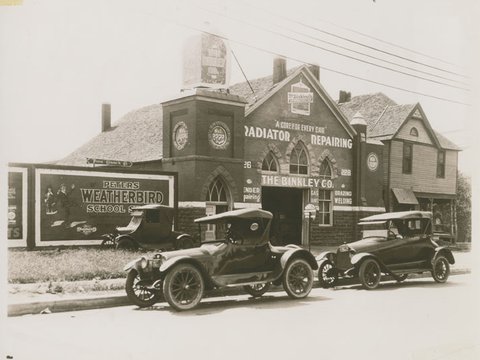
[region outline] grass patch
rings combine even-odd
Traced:
[[[80,249],[67,249],[28,251],[9,250],[8,256],[8,279],[9,283],[31,283],[55,281],[74,281],[83,280],[124,278],[127,274],[122,270],[126,264],[137,257],[144,255],[148,256],[148,253],[139,253],[109,249],[87,248]]]

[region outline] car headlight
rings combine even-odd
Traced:
[[[348,245],[344,244],[340,246],[339,249],[340,252],[348,252],[350,249]]]
[[[147,260],[145,257],[142,257],[140,261],[140,268],[144,270],[145,269],[146,269],[148,265],[148,261]]]

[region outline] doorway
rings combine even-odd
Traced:
[[[271,242],[275,245],[295,244],[302,245],[302,231],[303,197],[304,189],[273,187],[262,187],[262,209],[272,212],[273,216],[270,235],[271,237]]]

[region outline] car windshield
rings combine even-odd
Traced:
[[[429,233],[431,230],[431,223],[430,219],[407,219],[403,220],[399,219],[393,219],[392,222],[394,228],[398,229],[398,233],[404,237],[408,237],[419,236]]]
[[[259,219],[245,218],[238,218],[234,219],[231,219],[213,224],[205,223],[200,224],[200,234],[202,242],[231,240],[232,241],[240,241],[245,245],[249,244],[252,245],[263,242],[267,242],[266,237],[268,237],[268,231],[266,231],[269,224],[269,219],[257,218]]]

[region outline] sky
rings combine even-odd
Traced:
[[[112,122],[134,109],[160,102],[182,89],[182,50],[184,41],[201,29],[221,34],[231,39],[229,43],[248,79],[271,75],[274,54],[287,56],[287,67],[295,67],[302,61],[321,65],[321,83],[333,99],[337,99],[339,90],[348,90],[354,95],[382,92],[401,104],[420,103],[433,127],[465,150],[459,154],[459,168],[468,175],[475,171],[475,124],[479,113],[475,98],[475,49],[478,41],[475,16],[478,6],[476,0],[295,0],[246,0],[106,1],[24,0],[20,6],[0,6],[0,148],[3,162],[46,162],[63,158],[101,131],[101,103],[108,102],[112,107]],[[331,50],[454,86],[448,86],[391,71],[328,52],[318,47]],[[413,91],[472,105],[459,104],[398,90],[358,79],[359,77]],[[246,81],[238,65],[232,61],[231,83]],[[421,71],[414,71],[376,60],[373,56]],[[336,44],[357,52],[341,49],[325,42]],[[348,77],[337,72],[348,73],[358,78]]]

